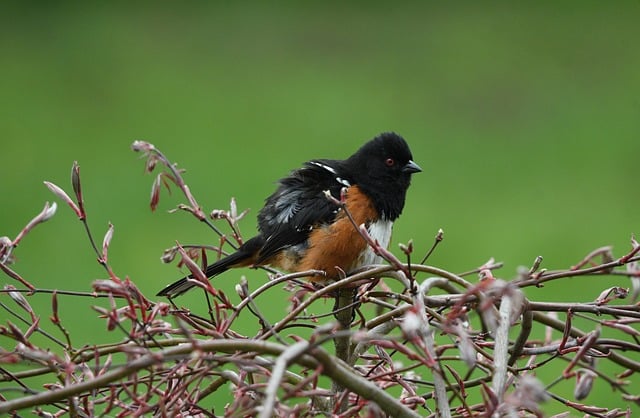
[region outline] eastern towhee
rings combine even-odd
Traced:
[[[337,199],[341,199],[341,190],[345,188],[343,204],[358,225],[364,224],[370,235],[386,248],[390,241],[393,221],[401,214],[412,174],[422,170],[413,160],[411,152],[404,138],[394,133],[383,133],[366,143],[354,154],[346,160],[333,160],[327,159],[311,160],[279,181],[279,187],[266,201],[258,216],[259,234],[245,242],[238,250],[208,266],[204,272],[209,279],[233,267],[268,265],[292,272],[314,269],[325,271],[327,279],[338,279],[341,271],[347,273],[362,266],[376,263],[379,259],[338,204],[327,197],[326,190]],[[160,291],[157,296],[177,297],[195,286],[192,275],[179,280]]]

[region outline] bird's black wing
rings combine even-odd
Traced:
[[[266,241],[260,253],[258,262],[266,260],[282,249],[305,243],[312,229],[321,225],[331,223],[335,218],[339,208],[335,203],[328,199],[325,194],[327,190],[336,198],[340,199],[340,190],[349,185],[349,180],[343,175],[341,161],[331,160],[317,160],[308,162],[301,168],[294,171],[288,176],[280,180],[278,189],[267,199],[264,207],[258,215],[259,230]]]

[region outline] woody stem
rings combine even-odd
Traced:
[[[335,317],[339,323],[342,331],[349,331],[354,313],[353,301],[356,289],[354,288],[344,288],[337,291],[336,302],[334,307]],[[342,332],[334,340],[336,357],[348,363],[350,356],[350,349],[351,341],[350,334]],[[334,401],[334,413],[339,413],[344,411],[348,405],[348,402],[340,401],[346,399],[343,395],[344,387],[340,384],[334,381],[333,385]]]

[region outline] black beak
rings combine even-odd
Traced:
[[[411,160],[409,160],[409,161],[402,169],[403,172],[411,174],[414,173],[421,172],[422,170],[416,163]]]

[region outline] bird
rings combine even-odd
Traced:
[[[325,277],[308,279],[312,281],[338,280],[343,275],[366,265],[378,263],[379,258],[354,225],[364,225],[372,238],[385,248],[389,245],[394,221],[400,216],[405,204],[406,195],[413,174],[423,171],[414,161],[409,146],[403,137],[393,132],[384,132],[365,143],[352,155],[345,160],[317,159],[308,161],[279,180],[275,192],[266,198],[265,205],[257,215],[258,234],[244,242],[236,251],[207,266],[203,273],[210,279],[232,268],[269,266],[291,272],[319,270],[326,272]],[[196,285],[191,274],[165,287],[156,295],[173,298],[183,294]]]

